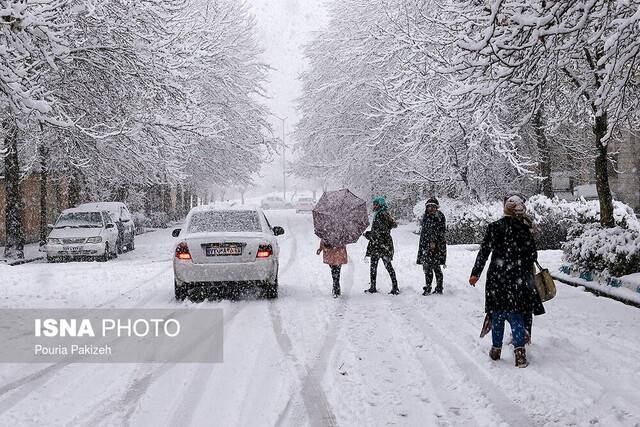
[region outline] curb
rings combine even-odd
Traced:
[[[590,282],[583,279],[568,277],[552,273],[552,277],[559,282],[575,287],[584,287],[584,290],[594,294],[594,295],[609,298],[633,307],[640,308],[640,302],[636,300],[630,299],[620,295],[616,295],[610,292],[608,292],[600,284],[593,284],[596,282]]]

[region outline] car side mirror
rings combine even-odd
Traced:
[[[106,229],[110,229],[115,227],[116,226],[112,223],[110,223],[106,225]]]
[[[52,230],[54,228],[54,224],[47,224],[47,229]]]
[[[172,232],[172,237],[178,237],[181,231],[181,229],[177,228],[179,229],[174,229]]]
[[[276,227],[273,227],[273,232],[275,236],[279,236],[284,234],[285,232],[285,231],[282,227],[278,226],[274,226]]]

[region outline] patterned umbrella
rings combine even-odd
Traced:
[[[325,192],[316,205],[312,212],[313,216],[315,234],[327,244],[336,247],[357,242],[359,238],[369,225],[366,202],[355,195],[347,189]]]

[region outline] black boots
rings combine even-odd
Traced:
[[[393,285],[391,290],[390,293],[390,294],[394,295],[398,295],[400,293],[397,284],[395,285]],[[376,287],[375,285],[371,285],[370,288],[365,290],[364,292],[373,294],[378,292]]]
[[[526,351],[524,347],[515,348],[514,352],[515,358],[515,366],[519,368],[525,368],[529,365],[526,356]],[[490,358],[495,361],[499,360],[501,357],[501,348],[497,347],[491,347],[489,354]]]
[[[500,359],[501,355],[501,348],[499,347],[491,347],[491,349],[489,353],[490,358],[495,361]]]
[[[526,356],[526,351],[524,347],[519,347],[521,348],[515,348],[514,352],[515,354],[515,366],[519,368],[525,368],[528,366],[528,362]]]

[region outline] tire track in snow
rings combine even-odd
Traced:
[[[182,392],[182,396],[172,416],[170,425],[189,425],[193,416],[203,397],[203,393],[217,365],[205,364],[193,372],[188,388]],[[128,425],[131,418],[134,414],[138,403],[150,386],[163,375],[157,376],[153,382],[149,380],[160,371],[167,370],[165,365],[150,372],[146,370],[134,373],[124,398],[116,401],[112,399],[104,399],[96,408],[103,407],[106,401],[111,401],[110,410],[104,410],[102,414],[108,414],[117,411],[122,412],[121,407],[128,408],[121,423]],[[291,254],[293,254],[282,269],[283,274],[292,267],[295,262],[297,253],[297,242],[293,234]],[[225,319],[225,325],[229,325],[239,312],[248,306],[236,306]],[[100,420],[102,416],[97,416],[82,424],[91,425]]]
[[[74,419],[73,424],[92,425],[97,425],[111,414],[121,415],[121,419],[117,420],[116,425],[131,425],[131,419],[148,389],[173,368],[179,364],[173,363],[165,363],[156,367],[150,367],[146,365],[138,366],[135,372],[130,377],[127,388],[121,398],[115,399],[111,397],[103,399],[86,412],[92,415],[85,419],[79,418]],[[172,421],[169,425],[188,425],[192,416],[202,397],[202,393],[197,393],[205,387],[217,365],[213,364],[204,364],[204,369],[195,369],[189,387],[183,394],[177,410],[173,412]],[[236,317],[246,306],[237,305],[224,316],[223,325],[230,325]],[[205,331],[201,336],[209,333]],[[183,354],[189,353],[186,350]]]
[[[60,362],[48,366],[37,371],[17,379],[0,387],[0,398],[10,393],[12,394],[0,401],[0,416],[4,413],[52,379],[57,372],[72,364],[74,362]],[[116,297],[94,307],[99,308],[116,302],[135,290],[140,288],[144,285],[154,281],[173,267],[163,270],[151,277],[140,282],[135,286],[127,290]],[[151,292],[148,296],[138,301],[135,306],[130,308],[139,308],[157,296]],[[95,308],[93,307],[84,307],[87,308]]]
[[[275,302],[271,302],[269,306],[272,328],[277,342],[281,350],[294,367],[301,387],[299,393],[292,394],[281,412],[275,425],[300,425],[305,415],[299,409],[304,406],[311,426],[337,426],[336,418],[332,407],[328,400],[320,382],[329,359],[323,352],[329,353],[335,344],[335,337],[332,344],[328,343],[328,339],[331,335],[331,328],[324,340],[318,361],[311,367],[299,360],[293,353],[293,346],[291,338],[285,331],[280,311]],[[287,270],[294,265],[297,258],[298,247],[296,233],[292,233],[292,254],[287,263]],[[288,216],[287,225],[291,230],[291,222]],[[302,398],[302,406],[297,399]],[[292,422],[289,418],[293,418]]]
[[[193,372],[190,383],[187,389],[182,392],[182,397],[177,406],[178,409],[173,413],[171,425],[189,425],[197,407],[202,399],[202,393],[214,372],[216,366],[211,364],[206,364]],[[143,384],[143,393],[135,393],[136,398],[132,404],[130,400],[126,400],[126,404],[130,409],[135,409],[136,402],[140,400],[148,388],[153,383],[141,381],[138,377],[130,383],[134,386],[139,383]],[[297,242],[293,234],[292,245],[292,250],[293,256],[289,258],[282,271],[283,274],[292,267],[295,262],[297,251]],[[232,312],[228,316],[225,320],[225,325],[229,325],[239,312],[248,306],[239,306]],[[135,411],[128,410],[124,419],[128,423]],[[153,375],[164,367],[160,367],[149,375]],[[144,375],[142,379],[147,378]]]

